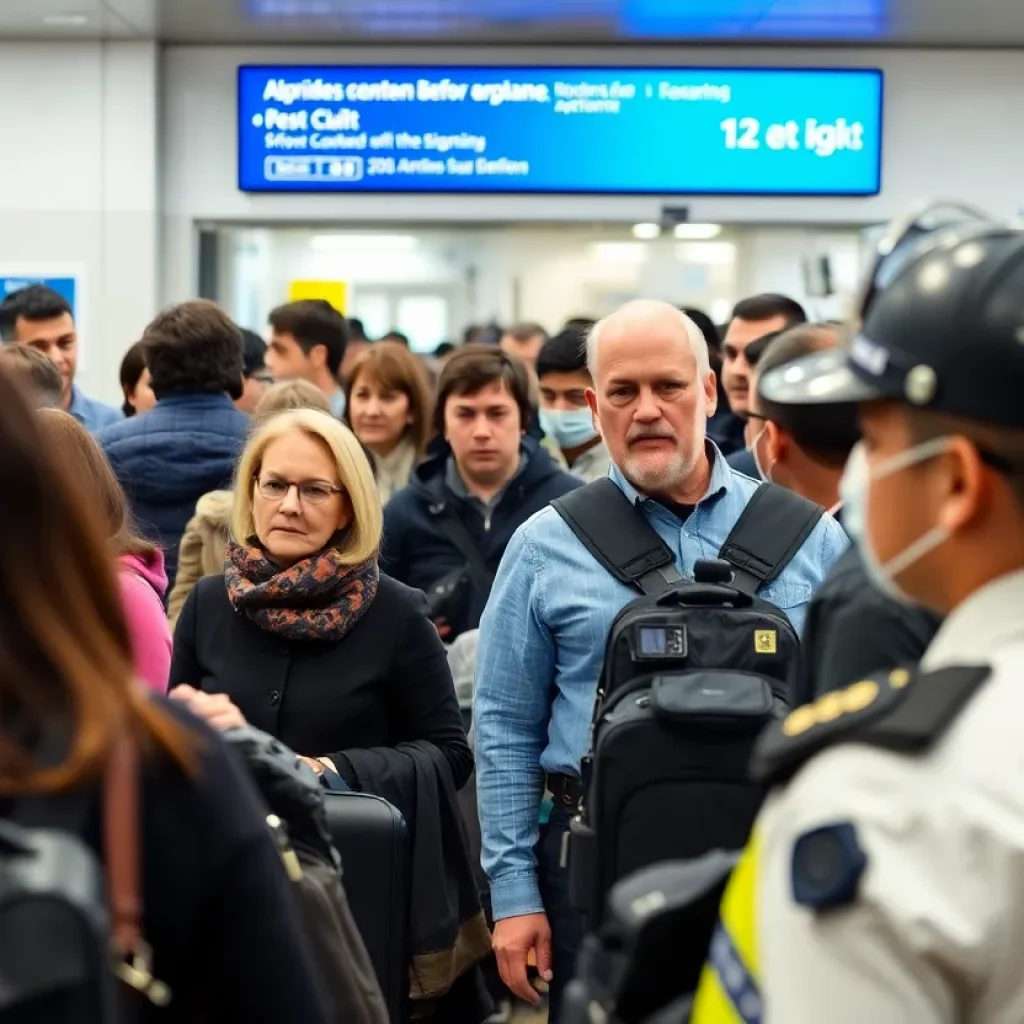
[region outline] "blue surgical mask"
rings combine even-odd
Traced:
[[[867,521],[871,483],[935,457],[948,448],[949,438],[935,438],[903,451],[886,460],[871,471],[863,444],[857,444],[851,452],[839,485],[844,527],[859,549],[867,574],[878,589],[893,599],[905,604],[916,604],[896,583],[896,577],[949,539],[951,532],[948,528],[937,526],[929,530],[884,564],[880,562],[870,544]]]
[[[539,412],[540,425],[545,434],[553,439],[562,450],[569,450],[583,446],[594,439],[598,433],[595,427],[592,414],[589,408],[566,410],[542,409]]]

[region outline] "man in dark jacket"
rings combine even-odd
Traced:
[[[207,300],[194,300],[164,311],[145,330],[142,340],[157,406],[145,415],[133,417],[103,429],[97,436],[131,503],[139,527],[147,537],[165,548],[168,579],[174,583],[179,541],[200,497],[210,491],[228,487],[249,426],[249,418],[232,404],[243,392],[242,332],[220,308]]]
[[[791,679],[791,698],[794,706],[811,702],[828,690],[839,689],[875,671],[918,661],[938,628],[939,620],[929,611],[895,601],[872,584],[856,546],[852,545],[830,572],[812,600],[802,632],[800,656]],[[752,452],[763,476],[831,509],[840,517],[839,487],[845,464],[859,436],[855,405],[791,405],[768,397],[761,386],[765,378],[794,360],[840,343],[836,329],[822,325],[802,325],[780,333],[767,347],[758,360],[748,413]]]
[[[385,509],[385,529],[381,555],[381,571],[427,593],[441,636],[447,641],[478,626],[498,564],[515,530],[552,500],[579,486],[580,482],[557,468],[541,445],[524,434],[533,416],[528,370],[518,359],[493,346],[469,345],[450,358],[440,374],[435,416],[437,429],[447,442],[447,449],[419,467],[409,485],[393,497]]]
[[[806,314],[799,303],[785,295],[765,293],[743,299],[734,307],[722,344],[722,361],[720,381],[727,400],[728,414],[720,406],[713,424],[709,424],[709,435],[729,459],[730,466],[750,476],[754,476],[754,466],[745,448],[744,424],[749,407],[754,363],[748,356],[748,348],[765,336],[808,321]]]

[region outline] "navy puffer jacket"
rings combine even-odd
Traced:
[[[179,541],[200,497],[210,491],[230,487],[236,461],[244,445],[251,420],[236,409],[226,394],[179,394],[162,398],[153,410],[106,427],[96,435],[128,497],[141,533],[165,549],[167,575],[172,584],[176,574]]]

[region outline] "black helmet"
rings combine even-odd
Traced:
[[[758,390],[767,399],[780,404],[856,403],[885,398],[900,400],[916,408],[937,410],[993,426],[1024,429],[1024,232],[998,225],[966,206],[932,205],[891,231],[881,245],[861,301],[859,326],[847,347],[815,353],[763,375]]]

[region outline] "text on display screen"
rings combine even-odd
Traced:
[[[468,67],[245,66],[239,69],[239,186],[244,191],[377,192],[514,192],[803,195],[875,195],[880,189],[882,134],[882,73],[876,69]]]

